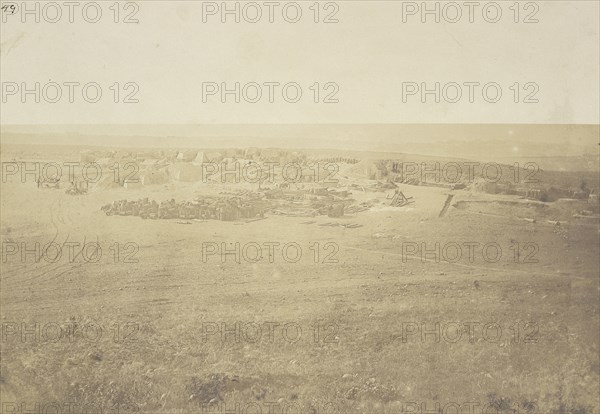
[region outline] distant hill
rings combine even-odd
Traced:
[[[392,124],[362,125],[288,125],[137,125],[2,126],[1,141],[4,149],[7,144],[35,145],[38,153],[53,153],[57,146],[68,146],[76,151],[87,148],[140,149],[208,149],[217,151],[229,148],[271,148],[289,151],[299,149],[313,157],[346,157],[380,159],[400,159],[417,162],[417,155],[425,157],[437,157],[441,160],[470,160],[480,162],[496,162],[510,165],[534,162],[542,169],[557,171],[600,171],[599,145],[600,129],[599,125],[410,125]]]

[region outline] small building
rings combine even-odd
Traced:
[[[184,151],[180,151],[177,153],[176,160],[180,162],[191,162],[195,160],[198,155],[198,151],[188,150]]]
[[[200,151],[201,152],[198,152],[196,156],[191,162],[196,165],[201,165],[207,162],[208,162],[208,160],[204,152]]]

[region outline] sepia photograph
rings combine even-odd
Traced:
[[[543,125],[329,125],[213,125],[180,127],[12,127],[2,131],[2,412],[298,413],[596,413],[598,408],[598,329],[599,188],[598,127]],[[285,141],[286,148],[270,146]]]
[[[94,1],[0,0],[0,414],[600,414],[600,2],[596,0],[416,0],[239,0],[98,0]]]

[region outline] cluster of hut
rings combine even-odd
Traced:
[[[294,161],[304,166],[307,160],[306,155],[294,151],[258,149],[249,148],[247,149],[233,149],[218,151],[180,150],[147,150],[129,151],[123,150],[115,151],[85,150],[80,153],[80,160],[81,164],[95,163],[110,172],[104,176],[107,185],[114,182],[115,166],[119,167],[120,177],[116,184],[123,187],[132,189],[148,185],[159,185],[166,184],[172,181],[189,182],[203,182],[223,180],[220,170],[214,175],[210,173],[215,167],[234,172],[229,174],[224,174],[227,182],[234,182],[236,178],[235,169],[236,164],[242,166],[250,162],[276,162],[280,166]],[[207,163],[211,166],[206,168]]]
[[[239,198],[220,199],[212,200],[200,199],[193,202],[187,201],[177,202],[173,199],[159,203],[157,201],[145,198],[134,201],[122,200],[115,201],[100,208],[107,215],[138,216],[144,219],[189,219],[230,221],[260,217],[264,217],[264,210],[258,205],[245,202]]]

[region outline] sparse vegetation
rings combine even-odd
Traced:
[[[425,404],[430,409],[437,404],[477,402],[507,412],[519,408],[518,413],[597,414],[600,409],[598,390],[600,371],[598,340],[598,220],[573,218],[589,201],[573,200],[568,203],[543,203],[516,196],[457,189],[444,217],[438,217],[451,189],[397,184],[415,203],[399,208],[371,208],[338,217],[319,216],[314,218],[273,216],[254,222],[224,222],[209,220],[182,227],[172,220],[142,220],[138,217],[106,216],[98,207],[117,199],[147,197],[184,199],[246,187],[242,184],[171,183],[132,189],[110,187],[78,197],[19,183],[2,184],[1,213],[3,241],[100,240],[109,245],[131,241],[138,245],[137,262],[65,263],[26,263],[10,259],[3,263],[1,285],[2,323],[98,324],[104,328],[99,340],[43,341],[12,334],[2,339],[0,388],[3,402],[74,402],[102,407],[103,411],[183,414],[258,404],[265,414],[271,404],[296,404],[303,413],[400,413],[407,403]],[[200,248],[203,242],[257,242],[338,243],[337,263],[316,263],[312,260],[267,262],[202,261]],[[416,259],[402,260],[402,242],[498,243],[503,247],[503,260],[448,263]],[[402,323],[470,322],[497,322],[505,332],[499,341],[437,340],[415,336],[403,342]],[[258,341],[232,340],[231,328],[237,322],[267,323],[295,323],[303,329],[299,340],[293,343],[278,335],[272,342],[265,333]],[[351,189],[357,205],[380,205],[394,189],[367,190]],[[514,243],[538,243],[537,262],[525,263],[514,261]],[[355,176],[360,163],[346,164],[338,175],[363,184],[367,179]],[[206,323],[227,324],[230,336],[206,335],[205,327]],[[129,322],[140,328],[127,341],[123,330],[116,336],[115,324],[124,327]],[[531,334],[530,321],[539,327],[535,342],[522,341]],[[331,221],[362,226],[331,226]],[[315,335],[314,325],[325,327]],[[517,341],[515,327],[521,327]]]

